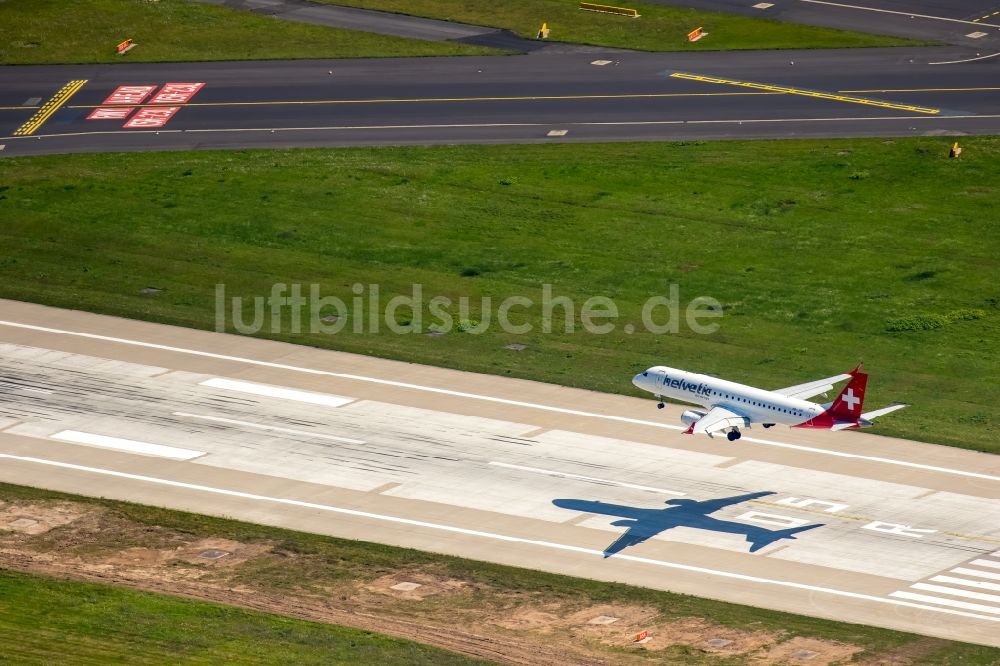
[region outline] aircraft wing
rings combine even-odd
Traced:
[[[779,389],[775,389],[773,392],[794,398],[803,399],[807,399],[827,392],[833,389],[834,384],[851,378],[851,374],[840,374],[840,375]]]
[[[734,427],[741,428],[746,427],[750,424],[750,420],[744,416],[725,407],[717,406],[713,408],[694,424],[691,432],[695,434],[710,434]]]

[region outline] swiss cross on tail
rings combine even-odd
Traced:
[[[868,374],[861,372],[861,364],[849,373],[851,379],[831,405],[828,412],[836,419],[844,419],[852,421],[856,421],[861,414],[867,382]]]

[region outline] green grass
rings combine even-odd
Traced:
[[[499,3],[488,0],[318,0],[329,4],[348,5],[509,29],[523,36],[534,38],[543,21],[552,31],[548,40],[651,51],[872,47],[910,45],[919,43],[911,40],[811,26],[684,8],[628,2],[613,2],[609,4],[639,9],[639,19],[579,10],[578,0],[507,0]],[[687,42],[686,35],[695,27],[703,27],[708,36],[694,43]]]
[[[494,50],[454,43],[421,41],[284,21],[248,12],[178,0],[6,0],[0,3],[0,64],[94,63],[358,57],[464,55],[498,53]],[[124,57],[115,54],[115,46],[129,37],[139,45]]]
[[[462,610],[512,612],[515,607],[554,604],[571,611],[599,604],[631,605],[657,609],[660,621],[696,617],[740,630],[772,632],[785,640],[798,636],[846,642],[863,648],[865,658],[931,639],[934,648],[913,664],[993,665],[1000,659],[1000,649],[918,636],[904,632],[809,617],[620,584],[595,581],[378,544],[336,538],[112,500],[91,498],[0,483],[0,500],[10,502],[65,500],[107,508],[116,520],[153,539],[165,529],[178,531],[192,538],[225,538],[247,543],[274,543],[278,555],[242,565],[247,571],[231,580],[254,589],[327,597],[346,581],[365,582],[390,574],[419,571],[445,579],[466,581],[476,592],[465,597],[428,598],[400,612],[435,617],[438,608],[450,618],[462,618]],[[108,651],[142,641],[155,663],[155,650],[163,645],[192,660],[227,660],[223,649],[238,653],[246,636],[259,636],[257,651],[248,653],[264,661],[274,645],[272,617],[147,595],[72,584],[63,585],[0,572],[0,655],[8,644],[50,647],[60,631],[71,637],[106,636]],[[344,630],[302,622],[278,620],[286,644],[310,664],[310,649],[318,644],[344,647]],[[350,639],[358,650],[385,649],[386,663],[402,654],[418,665],[429,648],[355,631]],[[94,537],[109,550],[138,545],[133,542],[119,543],[114,529],[100,529]],[[699,649],[675,656],[673,663],[700,663],[704,656]],[[64,527],[33,538],[65,549],[56,538]],[[9,638],[20,626],[30,636]],[[211,631],[191,629],[200,625],[211,626]],[[293,565],[283,553],[296,555]]]
[[[292,334],[287,320],[271,337],[315,346],[634,395],[630,376],[659,362],[764,387],[781,387],[849,370],[861,358],[871,373],[867,408],[899,400],[913,406],[885,418],[871,431],[997,453],[1000,335],[996,201],[1000,195],[1000,138],[968,137],[959,160],[946,159],[951,139],[850,140],[407,148],[83,155],[7,159],[0,162],[0,296],[192,327],[214,329],[214,287],[225,282],[229,296],[268,296],[273,282],[319,283],[323,293],[351,302],[353,284],[379,283],[383,302],[422,283],[425,301],[436,295],[449,296],[456,319],[484,320],[479,298],[524,295],[536,301],[534,309],[514,309],[511,320],[534,326],[528,335],[505,334],[495,323],[483,334],[452,332],[445,336],[353,332],[353,320],[338,334]],[[705,294],[723,303],[721,329],[712,335],[623,332],[624,322],[638,323],[645,299],[665,292],[670,282],[679,285],[681,303]],[[594,294],[612,297],[621,312],[612,334],[542,332],[541,284],[581,304]],[[457,310],[460,296],[470,296],[473,311],[463,318]],[[931,329],[909,330],[913,321],[944,323]],[[520,354],[503,348],[514,341],[529,345]],[[139,293],[147,285],[165,290],[151,297]]]
[[[0,569],[0,652],[5,662],[23,664],[290,664],[331,664],[468,665],[485,663],[425,645],[363,631],[115,587],[39,577]]]

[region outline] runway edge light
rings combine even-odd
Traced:
[[[550,31],[547,27],[547,22],[543,22],[537,34],[537,39],[546,39],[549,37]]]
[[[953,159],[958,157],[962,153],[962,149],[956,141],[950,150],[949,154],[949,158]]]

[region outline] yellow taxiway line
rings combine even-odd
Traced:
[[[51,98],[39,108],[37,112],[14,132],[14,136],[29,136],[36,131],[77,92],[86,84],[89,80],[72,80],[65,85]]]
[[[822,92],[784,86],[779,86],[705,76],[676,72],[670,75],[673,78],[744,87],[776,93],[780,93],[804,96],[843,102],[935,115],[939,113],[939,109],[894,103],[840,94]]]

